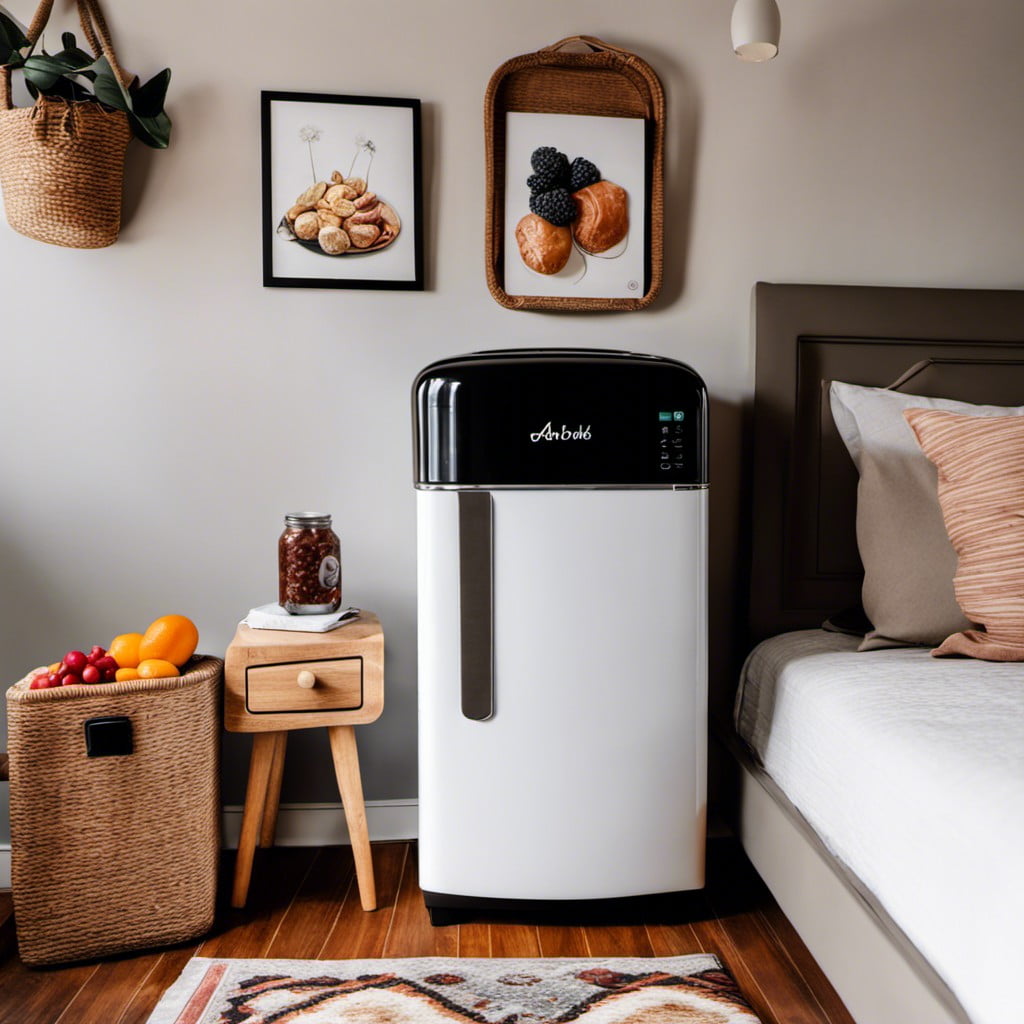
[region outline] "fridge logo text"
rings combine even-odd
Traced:
[[[551,420],[540,430],[530,434],[531,442],[536,443],[540,441],[555,441],[590,440],[592,435],[589,423],[585,428],[581,425],[575,428],[563,424],[560,430],[553,427]]]

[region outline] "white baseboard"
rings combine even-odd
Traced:
[[[320,803],[316,804],[282,804],[279,811],[276,844],[283,846],[307,846],[344,845],[350,842],[341,803]],[[416,839],[418,832],[418,813],[416,799],[366,801],[368,829],[371,841],[392,841]],[[237,848],[243,809],[241,805],[227,805],[222,810],[222,843],[225,848]],[[11,844],[0,844],[0,890],[11,887]]]
[[[279,811],[275,844],[283,846],[316,846],[350,844],[344,813],[340,802],[313,804],[282,804]],[[418,812],[416,799],[366,801],[366,812],[370,841],[390,841],[416,839],[418,832]],[[243,809],[241,805],[228,805],[223,808],[223,844],[225,848],[237,848]]]

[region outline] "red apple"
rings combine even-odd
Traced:
[[[81,676],[75,673],[69,671],[62,679],[62,685],[66,686],[73,685],[80,685],[83,681]]]
[[[49,673],[47,678],[48,682],[48,686],[53,687],[62,685],[62,676],[56,672]]]
[[[62,661],[61,663],[60,661],[57,673],[62,679],[70,670],[66,664]]]
[[[105,655],[92,662],[101,673],[105,673],[109,670],[116,671],[119,666],[116,660],[111,655]]]
[[[82,682],[86,684],[95,684],[101,682],[104,674],[99,670],[95,664],[87,664],[83,669],[81,673]]]
[[[87,656],[82,651],[72,650],[65,655],[63,660],[71,673],[79,674],[88,662]]]
[[[106,651],[101,645],[94,645],[87,656],[87,659],[90,664],[95,664],[100,659],[106,655]]]

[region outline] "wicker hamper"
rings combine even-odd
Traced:
[[[62,963],[184,941],[206,932],[213,922],[220,838],[219,754],[222,660],[196,655],[179,677],[29,691],[31,674],[7,690],[9,737],[13,899],[20,958],[29,965]]]

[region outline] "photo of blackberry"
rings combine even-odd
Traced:
[[[556,187],[563,187],[568,183],[564,178],[552,177],[546,174],[533,174],[528,177],[527,181],[527,185],[532,195],[548,191]]]
[[[574,192],[600,181],[602,177],[598,168],[590,161],[581,156],[575,158],[572,162],[569,169],[569,191]]]
[[[532,195],[529,203],[530,211],[543,218],[553,225],[561,227],[568,226],[577,216],[576,204],[566,188],[556,188],[548,191]]]
[[[528,178],[527,184],[533,194],[567,186],[569,179],[569,164],[567,156],[554,147],[546,146],[537,148],[531,156],[531,166],[535,173]]]

